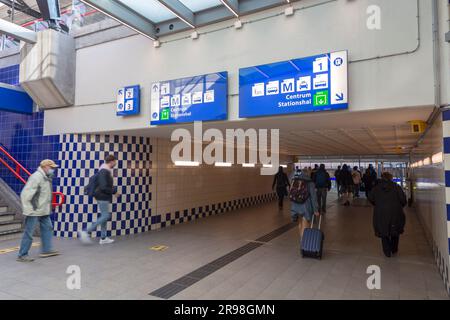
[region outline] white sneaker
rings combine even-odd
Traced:
[[[114,240],[107,237],[108,238],[102,239],[100,239],[99,244],[110,244],[114,242]]]
[[[88,233],[86,231],[82,231],[78,233],[78,236],[80,240],[83,244],[90,244],[92,243]]]

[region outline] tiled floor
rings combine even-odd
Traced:
[[[448,299],[447,295],[419,223],[414,212],[408,212],[406,232],[401,239],[399,256],[389,259],[383,257],[378,239],[374,237],[371,227],[371,210],[362,198],[349,208],[339,206],[331,198],[329,210],[323,222],[325,237],[324,260],[302,259],[299,254],[298,229],[294,228],[224,267],[174,296],[173,299]],[[280,214],[275,203],[265,205],[241,210],[145,234],[119,238],[114,244],[106,246],[82,246],[77,240],[57,239],[54,244],[63,254],[57,257],[37,260],[29,264],[15,262],[16,253],[0,254],[0,299],[158,299],[147,294],[218,258],[284,225],[290,221],[288,207]],[[381,269],[381,290],[369,290],[366,285],[367,277],[366,270],[369,265],[378,265]],[[81,290],[69,290],[66,286],[68,275],[66,271],[69,265],[78,265],[81,269]],[[0,249],[17,246],[18,241],[0,242]],[[149,247],[162,244],[170,247],[164,251],[151,251]],[[34,248],[31,254],[36,255],[39,249]]]

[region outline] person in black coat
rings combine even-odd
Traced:
[[[287,188],[290,187],[290,183],[288,178],[286,174],[283,170],[283,167],[280,166],[278,171],[274,178],[272,186],[272,189],[274,189],[276,185],[276,191],[278,198],[279,202],[278,200],[279,209],[281,210],[283,207],[283,202],[284,198],[287,194]]]
[[[350,206],[350,200],[352,197],[354,186],[353,180],[349,167],[345,164],[344,164],[340,173],[341,191],[341,192],[343,196],[343,201],[344,201],[343,205],[348,206]]]
[[[385,172],[382,176],[378,183],[372,190],[369,195],[369,201],[374,205],[373,224],[375,235],[381,239],[384,254],[388,257],[398,252],[399,237],[404,231],[405,222],[406,218],[403,209],[407,203],[406,195],[405,194],[400,186],[392,181],[392,174]]]
[[[369,197],[369,195],[375,183],[375,179],[374,181],[373,176],[371,173],[369,169],[368,168],[362,178],[364,185],[366,198],[368,199]]]

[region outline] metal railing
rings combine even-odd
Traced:
[[[28,170],[17,161],[7,150],[1,143],[0,145],[0,155],[3,155],[7,160],[1,157],[0,158],[0,164],[2,164],[20,181],[26,185],[27,180],[25,179],[32,175]],[[52,192],[52,204],[53,208],[59,207],[63,205],[65,201],[65,195],[60,192]],[[24,173],[27,177],[22,177]],[[12,164],[8,163],[8,159]]]

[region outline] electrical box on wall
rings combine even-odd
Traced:
[[[414,120],[409,122],[411,126],[411,132],[417,134],[423,133],[425,130],[427,126],[426,122],[421,120]]]

